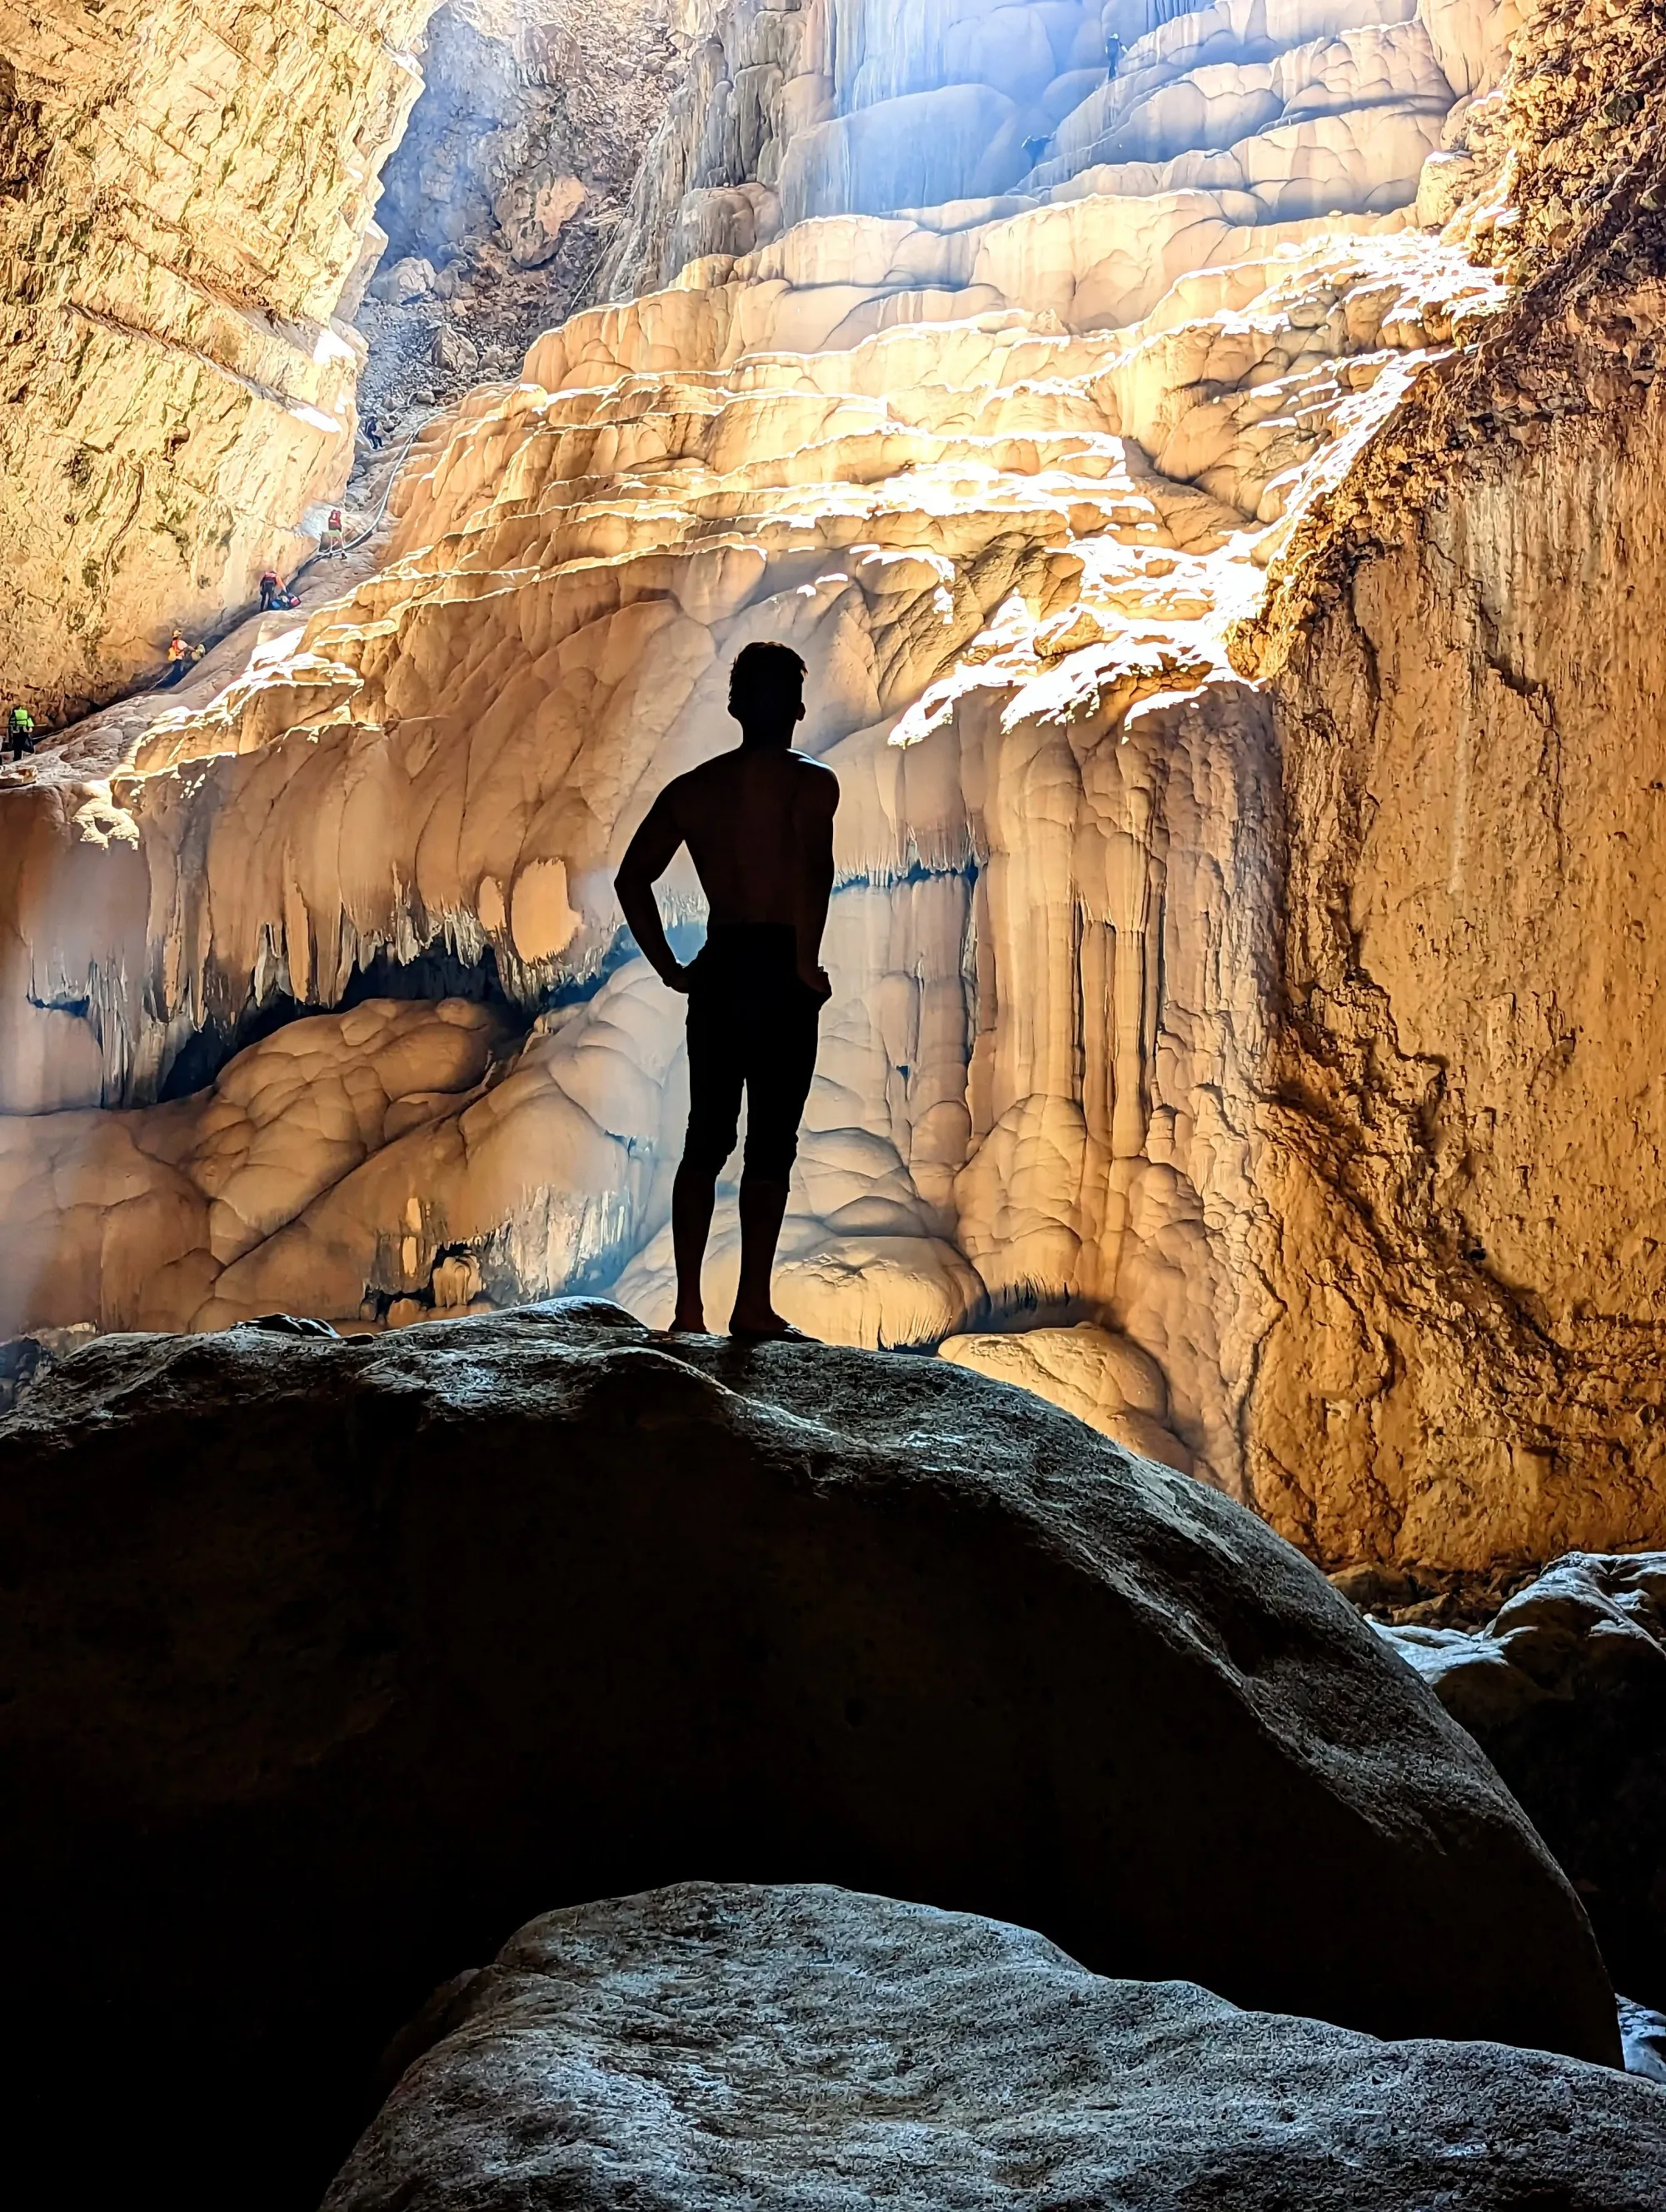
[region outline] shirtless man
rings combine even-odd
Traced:
[[[743,1257],[730,1334],[752,1341],[795,1334],[771,1305],[771,1278],[801,1119],[814,1073],[819,1015],[831,991],[819,954],[833,879],[833,823],[840,794],[834,774],[791,749],[803,714],[804,662],[781,644],[753,644],[741,652],[732,673],[729,710],[742,729],[742,744],[672,781],[659,797],[631,843],[615,882],[624,915],[645,956],[668,988],[687,995],[690,1106],[686,1145],[673,1191],[672,1225],[678,1279],[675,1331],[704,1333],[701,1277],[719,1174],[736,1145],[742,1090],[747,1093],[748,1129],[739,1200]],[[707,944],[692,964],[681,965],[669,947],[652,888],[685,842],[710,905]]]

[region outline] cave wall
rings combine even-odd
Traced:
[[[1256,1495],[1275,1522],[1325,1552],[1364,1522],[1382,1547],[1470,1564],[1490,1553],[1658,1543],[1666,1519],[1660,1416],[1663,1299],[1659,812],[1666,787],[1665,673],[1657,605],[1663,539],[1656,365],[1665,296],[1658,46],[1644,11],[1541,15],[1517,61],[1518,203],[1500,240],[1531,280],[1508,321],[1414,402],[1353,479],[1307,517],[1234,658],[1270,682],[1291,832],[1283,1021],[1276,1048],[1273,1204],[1286,1225],[1267,1262],[1284,1310],[1268,1338],[1249,1423]]]
[[[361,418],[368,434],[385,445],[406,434],[410,416],[454,400],[483,376],[514,378],[530,342],[590,294],[641,169],[645,145],[684,77],[689,43],[678,0],[446,0],[429,21],[422,62],[427,90],[385,172],[378,216],[388,241],[354,319],[371,352],[361,387]]]
[[[1282,1041],[1281,1212],[1305,1226],[1275,1271],[1287,1308],[1268,1341],[1255,1431],[1265,1499],[1275,1518],[1321,1528],[1357,1525],[1364,1496],[1379,1528],[1421,1559],[1432,1546],[1608,1548],[1657,1538],[1666,1524],[1666,1470],[1658,1438],[1663,1306],[1661,889],[1655,861],[1666,781],[1660,641],[1645,581],[1663,553],[1653,406],[1550,428],[1527,450],[1486,457],[1460,492],[1433,505],[1417,542],[1365,567],[1279,688],[1293,850],[1287,986],[1298,1012]]]
[[[6,176],[0,204],[0,289],[8,331],[6,390],[0,396],[0,664],[7,684],[43,724],[57,723],[160,665],[172,622],[198,630],[249,598],[269,559],[287,569],[301,547],[304,514],[346,483],[361,347],[335,313],[372,221],[378,171],[421,87],[412,49],[433,0],[304,0],[280,8],[224,0],[114,0],[104,9],[8,7],[0,21],[0,92]]]

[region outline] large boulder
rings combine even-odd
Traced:
[[[1614,1978],[1629,1995],[1666,2009],[1666,1553],[1629,1555],[1569,1554],[1510,1600],[1479,1634],[1420,1626],[1379,1627],[1379,1632],[1425,1677],[1450,1713],[1480,1742],[1582,1895]]]
[[[1194,1979],[1234,2001],[1389,2034],[1493,2037],[1618,2063],[1613,1996],[1578,1901],[1475,1746],[1325,1579],[1245,1510],[1027,1396],[937,1360],[654,1338],[618,1309],[579,1303],[344,1342],[244,1327],[215,1338],[106,1338],[55,1367],[0,1427],[0,1549],[9,1583],[0,1644],[0,1893],[14,1902],[8,1994],[46,2054],[95,2010],[142,2114],[167,2111],[143,2084],[190,2078],[198,2105],[330,2170],[356,2130],[355,2086],[421,1994],[538,1908],[691,1877],[830,1880],[1037,1926],[1097,1972]]]
[[[701,2212],[773,2205],[841,2212],[881,2203],[899,2212],[1027,2212],[1114,2205],[1121,2212],[1655,2212],[1666,2199],[1666,2092],[1575,2061],[1483,2044],[1385,2043],[1309,2021],[1238,2010],[1189,1984],[1102,1980],[1036,1935],[1007,1924],[830,1888],[689,1885],[553,1913],[522,1929],[485,1971],[441,1996],[421,2027],[445,2038],[415,2060],[325,2198],[325,2212],[540,2212],[551,2205]]]

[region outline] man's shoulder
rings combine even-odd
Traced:
[[[839,781],[836,772],[825,764],[800,753],[795,752],[791,756],[800,773],[805,790],[824,802],[836,805],[840,790]]]
[[[717,781],[733,774],[742,756],[742,748],[730,747],[708,757],[684,772],[677,780],[678,783],[686,786]]]
[[[736,753],[731,751],[714,756],[684,771],[666,787],[665,796],[668,799],[697,799],[732,781]]]

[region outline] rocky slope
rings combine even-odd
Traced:
[[[361,464],[374,472],[374,453],[396,448],[422,417],[457,399],[482,376],[514,376],[529,343],[593,289],[641,168],[645,145],[684,74],[689,41],[678,0],[447,0],[429,21],[422,59],[426,92],[385,172],[378,217],[388,240],[355,320],[370,350],[360,387]]]
[[[224,2158],[270,2144],[244,2197],[320,2188],[363,2119],[354,2103],[381,2046],[438,1981],[480,1959],[532,1909],[690,1877],[836,1881],[1034,1925],[1097,1972],[1199,1981],[1232,2002],[1330,2019],[1375,2033],[1499,2038],[1617,2063],[1614,1995],[1579,1902],[1473,1742],[1323,1577],[1253,1516],[1191,1480],[1134,1459],[1033,1398],[937,1361],[817,1347],[656,1340],[618,1309],[575,1303],[351,1341],[246,1327],[208,1338],[106,1338],[56,1366],[0,1425],[0,1534],[9,1577],[0,1640],[0,1865],[12,2004],[32,2025],[23,2098],[62,2112],[86,2094],[62,2051],[89,2016],[122,2063],[100,2087],[101,2135],[131,2179],[161,2161],[173,2200],[224,2197]],[[181,2143],[173,2091],[185,2078],[203,2118]]]
[[[326,2212],[426,2212],[464,2202],[489,2212],[562,2202],[681,2208],[883,2205],[897,2212],[1050,2212],[1062,2203],[1161,2212],[1229,2203],[1235,2212],[1392,2212],[1432,2203],[1455,2212],[1514,2212],[1525,2203],[1644,2212],[1666,2192],[1666,2093],[1602,2071],[1482,2045],[1383,2044],[1286,2017],[1240,2013],[1193,1987],[1103,1981],[1025,1930],[833,1889],[695,1884],[549,1915],[524,1929],[437,2014],[446,2039],[415,2063],[325,2197]]]
[[[306,0],[282,8],[210,0],[112,0],[103,7],[24,6],[0,9],[0,111],[6,123],[0,213],[0,291],[9,352],[0,414],[0,684],[51,725],[161,665],[171,623],[210,627],[227,607],[247,602],[268,560],[287,571],[304,546],[307,510],[340,493],[348,478],[362,345],[337,314],[371,228],[378,171],[421,87],[412,52],[434,0]]]
[[[921,1345],[1038,1388],[1117,1436],[1249,1499],[1325,1561],[1393,1558],[1448,1569],[1649,1540],[1666,1528],[1648,1348],[1654,1247],[1623,1193],[1651,1170],[1648,1030],[1615,1018],[1613,976],[1650,927],[1645,877],[1610,877],[1615,728],[1648,690],[1648,623],[1596,538],[1612,489],[1646,539],[1645,291],[1574,338],[1552,310],[1628,206],[1646,258],[1651,193],[1640,170],[1568,228],[1556,216],[1651,141],[1648,104],[1620,86],[1651,18],[1620,9],[1596,27],[1482,5],[1310,0],[1287,12],[1056,5],[734,5],[709,14],[602,276],[622,298],[540,338],[517,386],[484,385],[424,438],[400,484],[391,562],[203,711],[165,718],[134,745],[71,749],[0,798],[15,876],[0,892],[0,1155],[21,1249],[1,1324],[215,1327],[283,1305],[363,1327],[599,1284],[653,1320],[668,1310],[667,1193],[682,1109],[679,1012],[622,938],[610,871],[658,783],[721,741],[724,666],[751,637],[786,635],[812,664],[812,744],[845,787],[828,958],[836,989],[786,1237],[781,1302],[806,1327],[853,1342]],[[1559,476],[1572,440],[1617,454],[1637,419],[1631,476]],[[1609,381],[1575,421],[1553,364],[1579,348]],[[1546,759],[1590,792],[1547,826],[1534,799]],[[378,984],[471,1002],[419,1020],[380,1003]],[[1548,92],[1572,39],[1597,108]],[[420,1039],[385,1088],[380,1039],[401,1021]],[[1461,786],[1481,830],[1436,851]],[[1462,438],[1420,443],[1484,381]],[[1428,550],[1381,534],[1427,507]],[[201,1085],[264,1026],[304,1019]],[[672,921],[698,927],[692,884],[672,881]],[[1554,1207],[1521,1205],[1523,1171],[1554,1184]]]

